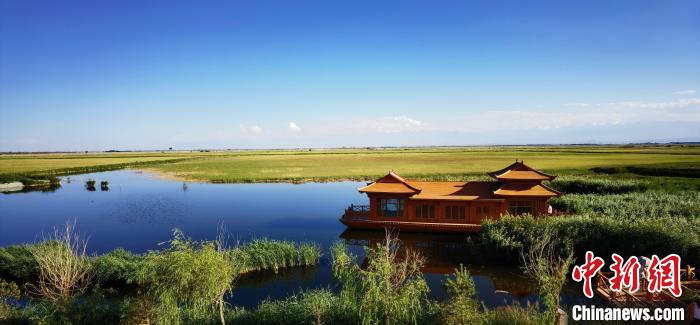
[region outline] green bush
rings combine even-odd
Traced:
[[[670,218],[682,217],[695,219],[700,216],[700,192],[690,192],[692,191],[670,193],[658,191],[640,192],[633,193],[601,195],[597,194],[571,194],[549,200],[551,204],[556,210],[579,214],[593,214],[606,217],[627,219]]]
[[[96,280],[101,283],[112,284],[134,284],[136,280],[135,276],[143,260],[143,256],[131,253],[121,248],[117,248],[109,253],[95,257],[92,261]]]
[[[26,282],[31,280],[37,276],[37,264],[29,248],[29,245],[12,245],[14,246],[0,247],[0,277],[2,277],[18,281]]]
[[[634,192],[640,192],[645,191],[648,187],[647,183],[640,181],[599,178],[559,178],[548,183],[549,185],[556,190],[569,194],[616,194]]]

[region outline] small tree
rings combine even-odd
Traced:
[[[449,298],[443,306],[444,316],[444,322],[447,324],[471,324],[478,323],[481,318],[479,311],[479,304],[476,299],[476,292],[475,285],[468,270],[461,264],[460,268],[455,270],[454,279],[448,279],[444,285],[448,294]]]
[[[521,260],[523,267],[525,273],[536,281],[537,285],[538,293],[543,300],[544,304],[547,309],[547,318],[554,323],[560,304],[560,294],[563,287],[566,282],[568,272],[574,260],[572,246],[569,241],[558,241],[556,235],[556,230],[551,226],[547,226],[539,233],[537,237],[532,238],[532,244],[528,249],[524,249],[521,253]]]
[[[137,277],[140,285],[146,289],[146,295],[154,300],[157,304],[153,312],[158,316],[156,322],[164,324],[180,323],[181,319],[180,307],[189,308],[195,315],[205,313],[212,307],[218,309],[221,323],[225,325],[224,314],[224,296],[232,290],[234,281],[238,273],[236,268],[226,253],[223,242],[219,240],[215,241],[193,242],[190,238],[186,238],[180,230],[174,229],[174,236],[166,250],[161,252],[149,252],[146,256]]]
[[[398,257],[400,245],[396,238],[388,230],[385,241],[373,248],[367,250],[367,266],[363,269],[358,267],[352,260],[351,256],[346,253],[342,244],[334,247],[333,255],[334,259],[333,267],[334,273],[343,285],[341,295],[353,302],[357,307],[362,324],[372,324],[417,323],[420,314],[427,303],[427,294],[429,289],[420,269],[424,263],[424,258],[415,251],[404,249],[402,258]]]

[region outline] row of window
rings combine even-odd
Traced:
[[[402,217],[404,210],[404,199],[393,199],[377,198],[377,214],[381,217]],[[445,219],[455,219],[453,220],[465,219],[467,215],[467,211],[465,206],[445,206]],[[416,218],[429,219],[435,218],[435,205],[418,205],[415,209],[415,214]],[[478,206],[476,209],[476,215],[488,215],[490,212],[489,207],[483,206]]]
[[[534,208],[534,202],[532,201],[510,201],[509,204],[509,212],[512,214],[518,215],[523,214],[533,214]]]

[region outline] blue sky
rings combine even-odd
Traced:
[[[446,145],[611,142],[700,138],[700,1],[565,1],[537,2],[511,1],[193,1],[189,2],[0,0],[0,151],[145,149],[324,147],[400,145]]]

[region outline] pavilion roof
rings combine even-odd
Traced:
[[[380,193],[403,194],[412,194],[419,193],[421,189],[409,184],[407,180],[390,170],[389,174],[366,186],[357,190],[363,193]]]
[[[560,196],[562,193],[550,188],[545,185],[537,183],[506,183],[495,191],[493,193],[494,195],[499,196],[526,196],[547,197]]]
[[[522,161],[516,161],[516,162],[500,170],[489,173],[490,176],[496,179],[501,180],[511,180],[515,181],[526,180],[540,181],[549,180],[553,180],[556,176],[546,174],[528,166]]]

